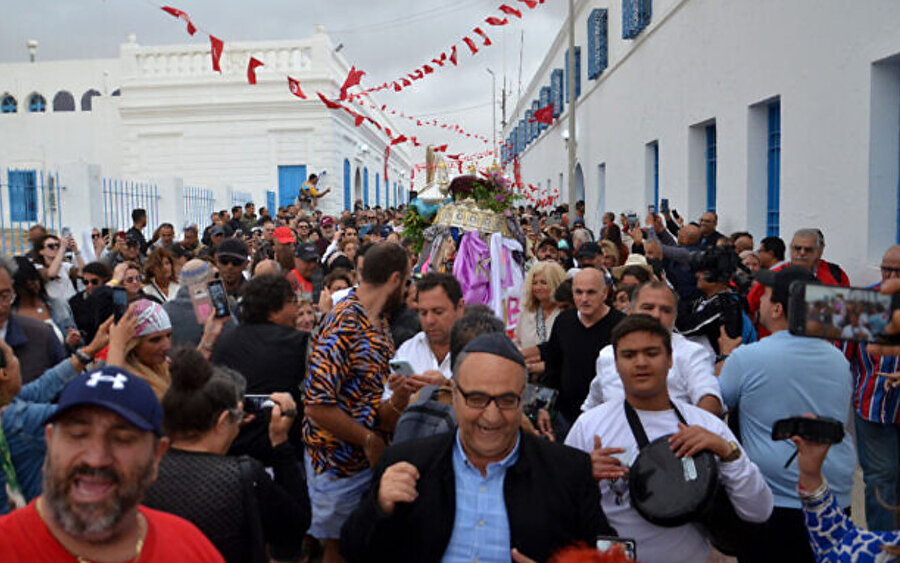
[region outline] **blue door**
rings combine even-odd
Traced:
[[[281,207],[286,207],[294,204],[299,193],[300,187],[306,180],[306,165],[292,165],[288,166],[278,166],[278,178],[279,182],[278,193],[278,205]],[[275,210],[270,210],[273,216]]]
[[[364,168],[363,175],[363,201],[364,207],[369,207],[369,179],[368,172],[367,168]]]
[[[351,180],[351,167],[348,159],[345,159],[343,164],[344,186],[344,210],[352,210]]]
[[[277,202],[277,196],[276,192],[271,190],[267,190],[266,195],[266,202],[267,208],[270,213],[270,215],[274,216],[276,212]]]

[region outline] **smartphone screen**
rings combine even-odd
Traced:
[[[217,318],[221,318],[229,316],[230,312],[227,295],[222,280],[214,280],[208,283],[210,300]]]
[[[212,312],[212,303],[210,297],[208,288],[205,283],[190,285],[188,289],[190,298],[198,324],[203,325]]]
[[[260,394],[256,395],[252,394],[248,394],[243,396],[243,408],[246,413],[260,413],[267,409],[271,409],[275,404],[268,395],[264,395]]]
[[[414,374],[414,370],[412,366],[408,361],[402,360],[390,360],[389,364],[393,372],[405,376],[410,376]]]
[[[609,536],[599,536],[596,541],[596,548],[600,553],[604,553],[616,546],[620,546],[628,560],[636,560],[636,542],[634,539]]]
[[[891,296],[882,294],[878,290],[861,288],[833,286],[795,282],[791,287],[788,311],[790,333],[797,335],[833,340],[868,342],[883,342],[889,339],[884,331],[890,319],[891,311]]]
[[[662,213],[666,213],[669,212],[669,200],[666,198],[662,198],[660,201],[660,209]]]
[[[114,320],[117,324],[124,315],[128,308],[128,299],[127,290],[122,287],[113,287],[113,294]]]

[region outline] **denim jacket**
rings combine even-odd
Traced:
[[[42,477],[42,466],[46,450],[44,434],[44,420],[56,410],[56,405],[51,403],[67,383],[80,373],[73,367],[70,360],[66,358],[55,366],[47,370],[36,380],[22,387],[21,391],[0,414],[0,422],[11,451],[11,456],[18,480],[25,498],[29,502],[41,493]],[[0,515],[10,512],[5,491],[5,475],[0,470]]]

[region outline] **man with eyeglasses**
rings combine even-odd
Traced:
[[[102,288],[112,277],[112,271],[99,261],[86,264],[82,271],[82,278],[85,289],[70,298],[68,302],[71,309],[76,326],[82,331],[86,342],[92,340],[100,324],[112,314],[111,299],[107,299],[109,306],[104,305],[103,298],[98,298],[98,289]]]
[[[774,271],[779,271],[792,265],[800,266],[809,270],[822,284],[847,287],[851,285],[847,275],[840,266],[822,259],[825,247],[824,235],[821,230],[812,228],[804,228],[796,231],[789,246],[790,259],[770,269]],[[747,301],[752,319],[756,319],[760,310],[760,305],[764,288],[761,284],[755,283],[747,295]],[[758,335],[760,339],[770,334],[767,328],[757,319],[756,324]]]
[[[897,513],[890,508],[900,503],[900,390],[896,384],[900,367],[897,356],[870,354],[867,343],[853,342],[843,342],[842,347],[850,363],[854,385],[853,399],[855,414],[856,446],[866,488],[865,509],[867,527],[872,530],[889,531],[897,529]],[[874,287],[879,288],[891,279],[900,279],[900,245],[894,245],[887,249],[882,258],[880,266],[881,282]]]
[[[598,535],[615,535],[600,507],[599,491],[591,473],[590,456],[520,431],[522,398],[527,376],[524,358],[509,337],[499,332],[477,336],[466,345],[455,364],[453,376],[453,406],[459,428],[454,432],[398,444],[385,451],[375,470],[370,490],[342,529],[342,553],[349,561],[470,561],[495,562],[547,560],[554,551],[579,541],[592,544]]]
[[[213,249],[214,255],[219,272],[219,276],[230,299],[233,308],[239,299],[242,288],[246,280],[243,274],[248,260],[249,250],[246,244],[242,240],[235,238],[227,238],[221,242]]]

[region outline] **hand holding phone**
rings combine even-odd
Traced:
[[[776,441],[789,439],[796,436],[808,441],[820,444],[831,444],[840,443],[844,437],[843,423],[835,419],[826,417],[791,417],[776,421],[772,429],[772,439]]]
[[[391,369],[393,373],[404,376],[412,376],[415,372],[413,366],[409,362],[404,360],[392,359],[389,363]]]
[[[117,324],[122,319],[128,308],[128,299],[127,290],[123,287],[114,287],[112,291],[114,315],[114,320]]]
[[[227,293],[221,280],[213,280],[208,283],[209,297],[217,318],[222,318],[230,316],[230,309],[228,301]]]

